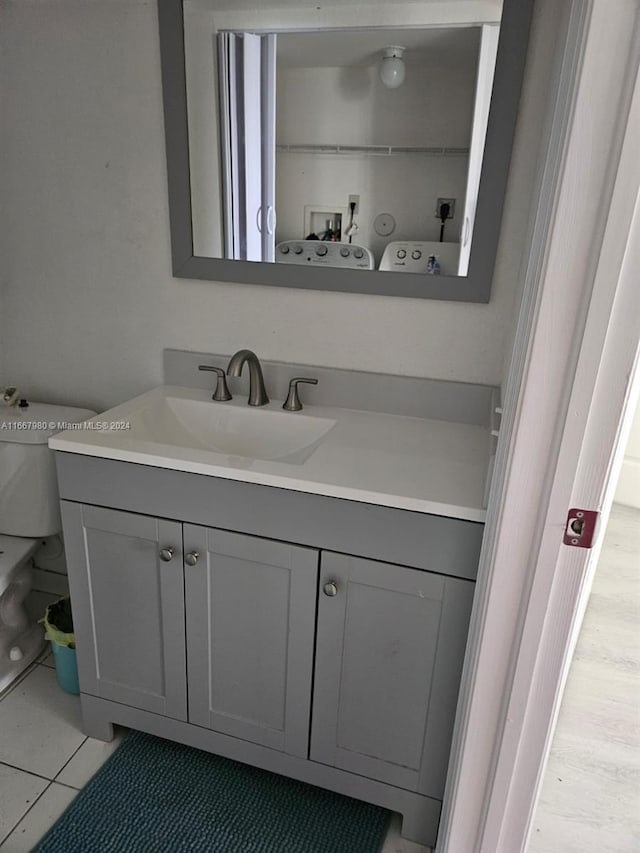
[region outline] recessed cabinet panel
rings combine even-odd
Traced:
[[[183,578],[181,550],[181,524],[112,510],[63,502],[66,547],[68,552],[76,634],[91,638],[90,648],[78,643],[78,662],[83,691],[178,719],[186,719],[186,685]],[[161,549],[171,549],[164,553],[172,558],[164,562],[160,556]],[[75,568],[85,565],[84,573]],[[84,621],[88,630],[81,630]]]
[[[323,551],[321,563],[311,759],[410,790],[441,795],[443,787],[473,587],[470,583],[416,570]],[[430,725],[432,709],[444,702],[446,707],[436,714],[436,725]],[[459,632],[463,638],[448,648],[451,633]]]
[[[314,550],[227,532],[185,525],[185,554],[198,553],[196,565],[186,567],[187,636],[189,679],[189,720],[198,725],[302,757],[307,757],[318,553]]]
[[[430,592],[437,597],[421,597],[412,590],[401,592],[369,585],[354,578],[348,582],[345,592],[344,649],[342,659],[336,742],[338,749],[353,752],[415,772],[419,770],[424,729],[424,709],[428,707],[437,640],[441,606],[440,588]],[[382,730],[386,737],[379,737]]]

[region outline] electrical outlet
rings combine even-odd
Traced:
[[[438,198],[436,206],[435,215],[436,218],[440,219],[440,211],[441,205],[445,203],[449,205],[449,211],[447,219],[453,218],[455,209],[456,198]]]
[[[349,196],[349,203],[348,207],[349,213],[351,210],[351,204],[355,203],[354,211],[354,215],[359,214],[359,206],[360,196],[354,194]]]

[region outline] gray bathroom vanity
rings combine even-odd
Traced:
[[[424,480],[417,451],[429,456],[429,419],[307,406],[302,415],[333,422],[306,458],[301,448],[278,448],[282,459],[258,460],[176,445],[185,438],[164,409],[184,414],[188,400],[192,446],[203,440],[190,419],[210,411],[214,422],[227,403],[213,403],[208,392],[165,386],[100,416],[96,421],[131,424],[129,430],[106,429],[65,432],[50,442],[56,453],[77,644],[83,717],[87,734],[109,740],[115,723],[136,728],[387,807],[403,815],[403,835],[426,845],[435,844],[483,530],[481,496],[488,454],[467,485],[476,497],[457,507],[423,486],[422,504],[409,485]],[[405,450],[417,457],[403,472],[409,495],[389,494],[386,501],[374,489],[377,430],[380,442],[396,434],[395,465],[402,467]],[[458,435],[460,455],[486,448],[487,424],[433,421],[434,435]],[[453,449],[433,446],[432,473],[462,477]],[[263,418],[300,416],[280,411],[281,403],[263,408]],[[343,448],[350,453],[331,473],[330,457]],[[313,492],[310,481],[321,470],[330,471]],[[362,497],[345,497],[347,479]],[[401,484],[386,476],[387,487],[398,490]],[[152,441],[141,432],[156,428]]]

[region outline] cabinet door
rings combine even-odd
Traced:
[[[186,720],[186,672],[184,626],[184,583],[182,561],[182,533],[180,524],[140,515],[62,501],[62,512],[75,628],[80,684],[82,692],[182,720]],[[169,562],[160,558],[161,549],[173,549]]]
[[[308,757],[308,746],[318,554],[313,550],[249,536],[195,526],[185,525],[184,540],[187,563],[198,555],[196,565],[185,567],[189,693],[189,721],[198,725],[297,756]]]
[[[323,551],[321,564],[311,750],[310,759],[437,798],[442,798],[473,592],[473,583],[411,569]]]

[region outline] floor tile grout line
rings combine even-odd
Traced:
[[[57,780],[52,780],[52,784],[56,783],[55,784],[73,791],[77,794],[87,785],[83,785],[81,789],[68,783],[61,782]]]
[[[44,795],[49,789],[53,783],[53,780],[47,780],[48,784],[44,789],[34,800],[28,809],[12,827],[8,833],[0,840],[0,849],[12,834],[20,825],[24,821],[36,804]]]
[[[55,777],[49,777],[44,775],[24,768],[6,761],[0,759],[0,766],[5,766],[11,768],[11,769],[20,771],[26,774],[43,780],[44,781],[51,782],[55,781]]]
[[[34,671],[38,665],[38,661],[34,660],[10,683],[0,695],[0,702],[13,692],[19,685],[23,681]]]
[[[54,783],[73,791],[77,794],[83,789],[66,783],[58,781],[57,777],[63,771],[85,743],[89,740],[86,735],[82,742],[76,749],[53,779],[41,775],[16,766],[0,760],[0,764],[22,772],[47,782],[47,784],[43,790],[34,800],[27,810],[0,841],[0,850],[4,843],[20,824],[27,816],[35,805],[46,792]]]
[[[61,774],[89,738],[84,734],[82,741],[52,778],[10,763],[10,762],[0,760],[0,766],[5,766],[18,772],[24,773],[36,779],[42,780],[46,784],[42,791],[35,798],[29,807],[9,829],[7,833],[0,836],[0,849],[28,816],[34,807],[54,783],[74,792],[76,796],[82,789],[63,782],[57,781],[57,777]],[[20,673],[13,683],[9,685],[0,697],[0,702],[12,693],[24,680],[41,666],[48,670],[56,667],[50,667],[43,663],[42,654]],[[49,831],[49,826],[43,833],[43,837]]]
[[[82,741],[65,763],[60,769],[52,781],[57,781],[59,776],[65,769],[73,759],[88,740],[88,736],[85,735]],[[64,784],[66,783],[59,782],[59,784]],[[67,786],[70,787],[75,787],[73,786]],[[80,790],[75,788],[74,788],[76,790]]]

